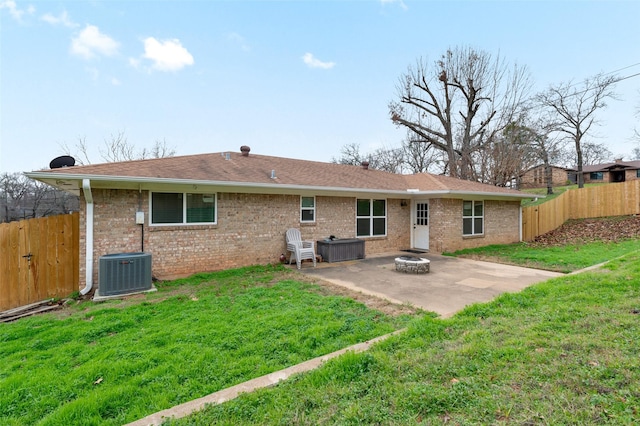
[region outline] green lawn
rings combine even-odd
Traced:
[[[100,303],[82,302],[62,312],[35,316],[0,326],[0,425],[119,425],[233,385],[384,334],[405,326],[409,320],[408,316],[390,317],[345,297],[331,296],[319,286],[296,280],[297,275],[282,267],[264,266],[197,275],[189,279],[159,284],[159,292],[125,300]]]
[[[547,195],[547,187],[541,188],[522,189],[521,191],[541,196],[541,198],[535,199],[528,199],[522,200],[521,206],[526,207],[538,205],[551,200],[557,197],[566,191],[572,189],[577,189],[579,185],[575,184],[571,185],[557,186],[553,187],[553,194]],[[589,184],[585,184],[584,187],[597,186],[602,185],[606,185],[606,183],[591,183]]]
[[[566,273],[578,270],[610,260],[636,250],[640,250],[640,240],[633,239],[612,243],[593,242],[582,244],[572,244],[559,247],[541,247],[528,243],[519,243],[504,245],[493,245],[470,249],[459,250],[450,255],[492,261]]]
[[[346,355],[333,360],[318,370],[297,376],[272,388],[258,391],[179,420],[169,421],[168,425],[225,425],[248,424],[273,425],[358,425],[362,424],[391,425],[421,424],[486,425],[590,425],[609,424],[632,425],[640,422],[640,255],[637,251],[612,262],[604,269],[554,279],[528,288],[520,293],[503,295],[490,303],[474,305],[447,320],[424,317],[413,322],[408,331],[376,345],[366,353]]]

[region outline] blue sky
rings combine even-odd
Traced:
[[[239,150],[240,145],[250,145],[252,153],[322,161],[338,157],[342,146],[358,142],[363,151],[399,145],[406,133],[390,122],[387,103],[396,98],[397,79],[420,58],[434,60],[450,47],[468,45],[528,67],[538,91],[552,84],[625,68],[620,75],[640,74],[639,1],[413,1],[409,0],[307,1],[44,1],[0,0],[0,172],[29,171],[48,167],[49,161],[62,153],[61,143],[73,146],[80,137],[86,140],[92,162],[102,162],[98,150],[111,135],[124,132],[129,142],[141,149],[163,139],[180,155]],[[640,105],[640,75],[617,84],[620,101],[609,101],[609,108],[598,115],[603,125],[596,129],[597,142],[603,143],[616,155],[627,155],[634,146],[630,139],[639,120],[633,115]]]

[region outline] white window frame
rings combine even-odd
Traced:
[[[388,200],[379,198],[373,199],[360,198],[356,198],[356,228],[355,230],[356,238],[368,238],[385,237],[387,236],[388,222],[387,207],[388,209]],[[358,219],[369,219],[369,235],[358,235]],[[369,214],[365,216],[358,216],[358,200],[365,200],[369,201]],[[374,219],[379,219],[384,218],[384,234],[373,235],[374,225]],[[374,216],[373,211],[373,207],[374,201],[384,201],[384,216]]]
[[[300,222],[303,223],[315,223],[316,219],[316,197],[314,196],[300,196]],[[303,199],[306,198],[312,198],[313,200],[313,207],[304,207],[303,204]],[[303,211],[311,211],[312,213],[313,219],[311,220],[304,220],[303,217]]]
[[[462,216],[463,221],[462,232],[464,237],[471,236],[480,236],[484,235],[485,227],[485,208],[484,201],[470,200],[463,200],[462,209],[463,209]],[[470,219],[472,226],[472,234],[465,234],[464,227],[464,219]],[[472,202],[471,209],[471,215],[464,216],[464,202]],[[475,219],[482,219],[482,232],[475,232]],[[475,207],[478,203],[482,205],[482,216],[475,216]]]
[[[149,200],[149,226],[188,226],[211,225],[216,225],[217,223],[218,206],[217,197],[217,193],[213,192],[184,192],[162,191],[150,191]],[[183,222],[167,223],[153,223],[153,194],[155,193],[182,194],[182,214]],[[213,195],[214,222],[187,222],[187,199],[189,194],[208,195]]]

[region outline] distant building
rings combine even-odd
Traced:
[[[584,165],[582,170],[584,183],[606,183],[623,182],[631,180],[635,180],[640,178],[640,160],[628,161],[624,161],[621,159],[616,159],[614,162],[591,165]],[[573,183],[577,183],[577,167],[567,169],[569,180]]]
[[[612,183],[640,179],[640,160],[624,161],[621,159],[617,159],[613,162],[590,165],[584,165],[582,171],[584,183]],[[520,179],[520,189],[546,187],[545,173],[545,169],[544,165],[539,165],[526,170]],[[552,166],[552,185],[555,186],[577,183],[577,167],[573,167],[565,168],[556,166]]]
[[[545,177],[545,166],[542,164],[531,168],[524,172],[520,179],[520,189],[535,188],[542,188],[548,186]],[[569,179],[568,171],[566,168],[555,166],[551,166],[552,172],[552,185],[554,186],[565,185]],[[575,171],[574,176],[575,178]]]

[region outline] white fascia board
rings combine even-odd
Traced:
[[[94,188],[112,188],[125,189],[160,190],[171,187],[184,191],[195,190],[203,191],[209,189],[218,192],[222,189],[232,192],[274,194],[289,194],[312,193],[316,195],[338,196],[347,194],[354,196],[361,194],[365,196],[382,196],[392,198],[455,198],[496,199],[500,200],[513,199],[526,199],[540,197],[531,195],[519,194],[507,194],[491,192],[459,191],[453,190],[418,191],[359,188],[331,187],[284,184],[219,181],[162,178],[117,176],[91,175],[67,173],[30,172],[24,174],[32,179],[41,180],[53,185],[50,181],[77,181],[80,188],[84,179],[90,179]]]

